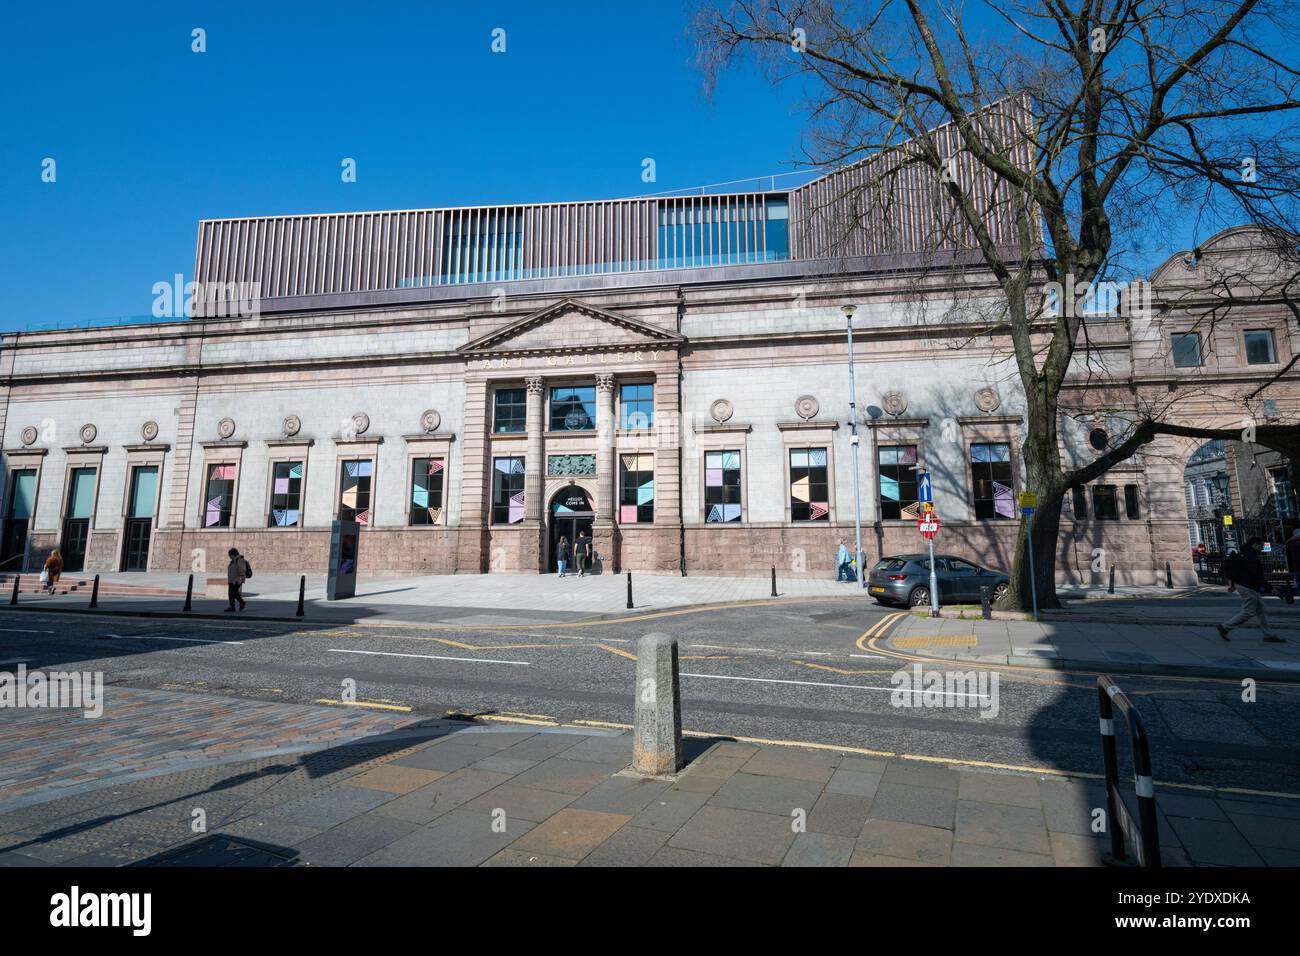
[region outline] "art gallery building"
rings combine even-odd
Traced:
[[[546,572],[554,567],[557,539],[591,530],[602,571],[833,575],[836,546],[854,535],[853,456],[858,460],[867,557],[918,549],[916,465],[931,471],[943,549],[1006,567],[1016,529],[1024,409],[1008,341],[939,322],[946,302],[993,292],[970,250],[946,249],[942,275],[932,269],[934,214],[926,202],[902,203],[832,246],[821,214],[853,170],[788,190],[587,202],[208,220],[199,224],[194,281],[209,292],[195,317],[152,323],[6,334],[0,342],[0,427],[3,431],[3,571],[36,569],[55,546],[75,572],[184,571],[237,545],[261,571],[323,571],[335,518],[360,522],[362,573]],[[1152,497],[1151,479],[1138,462],[1105,482],[1121,504],[1112,521],[1079,516],[1077,568],[1101,540],[1127,556],[1134,580],[1157,577],[1170,557],[1188,568],[1181,475],[1168,477],[1170,495]],[[859,444],[850,439],[845,305],[853,304]],[[1093,338],[1135,368],[1132,339],[1121,319],[1096,324]],[[255,309],[230,309],[250,287],[257,290]],[[1278,361],[1289,359],[1291,340],[1278,328]],[[998,240],[1012,241],[1010,224],[993,224]]]

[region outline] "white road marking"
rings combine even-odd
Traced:
[[[157,640],[206,644],[219,644],[237,646],[242,646],[244,642],[238,641],[224,641],[197,639],[190,639],[157,635],[129,635],[107,634],[106,637],[115,639],[136,640]]]
[[[853,653],[848,656],[858,658],[881,659],[889,659],[886,655],[868,654]]]
[[[333,653],[356,654],[375,656],[388,656],[402,658],[410,658],[462,662],[490,663],[520,666],[531,666],[531,662],[525,662],[494,659],[486,659],[403,653],[370,651],[347,649],[327,649]]]
[[[47,634],[54,634],[58,632],[43,630],[16,629],[5,628],[0,630],[0,633],[24,633]]]
[[[693,673],[682,673],[681,677],[693,677],[722,680],[812,686],[873,691],[893,694],[896,690],[913,694],[925,694],[925,690],[904,690],[900,688],[865,685],[856,685],[821,682],[720,675],[713,675]],[[945,697],[970,697],[976,699],[986,699],[988,695],[943,692]]]

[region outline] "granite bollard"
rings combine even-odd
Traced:
[[[678,646],[676,639],[664,633],[651,633],[642,637],[638,643],[636,673],[634,750],[633,769],[639,773],[652,776],[676,773],[683,767]]]

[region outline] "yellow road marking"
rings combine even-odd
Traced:
[[[906,612],[894,612],[885,616],[860,636],[856,642],[856,646],[863,651],[867,650],[864,642],[876,635],[885,633],[883,632],[896,621],[906,616]]]
[[[843,675],[880,674],[889,674],[894,673],[896,669],[846,669],[799,660],[790,660],[789,663],[818,670],[827,671]]]
[[[611,646],[603,643],[595,643],[593,646],[633,661],[637,660],[636,655],[626,651]]]
[[[324,698],[316,699],[316,703],[323,704],[378,709],[408,713],[412,712],[412,707],[406,706],[364,701],[347,701]]]

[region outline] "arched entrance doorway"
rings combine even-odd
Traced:
[[[547,571],[558,571],[556,558],[560,537],[566,538],[571,550],[578,534],[585,531],[590,538],[594,516],[594,507],[588,493],[576,484],[560,489],[552,498],[549,511],[550,519]]]

